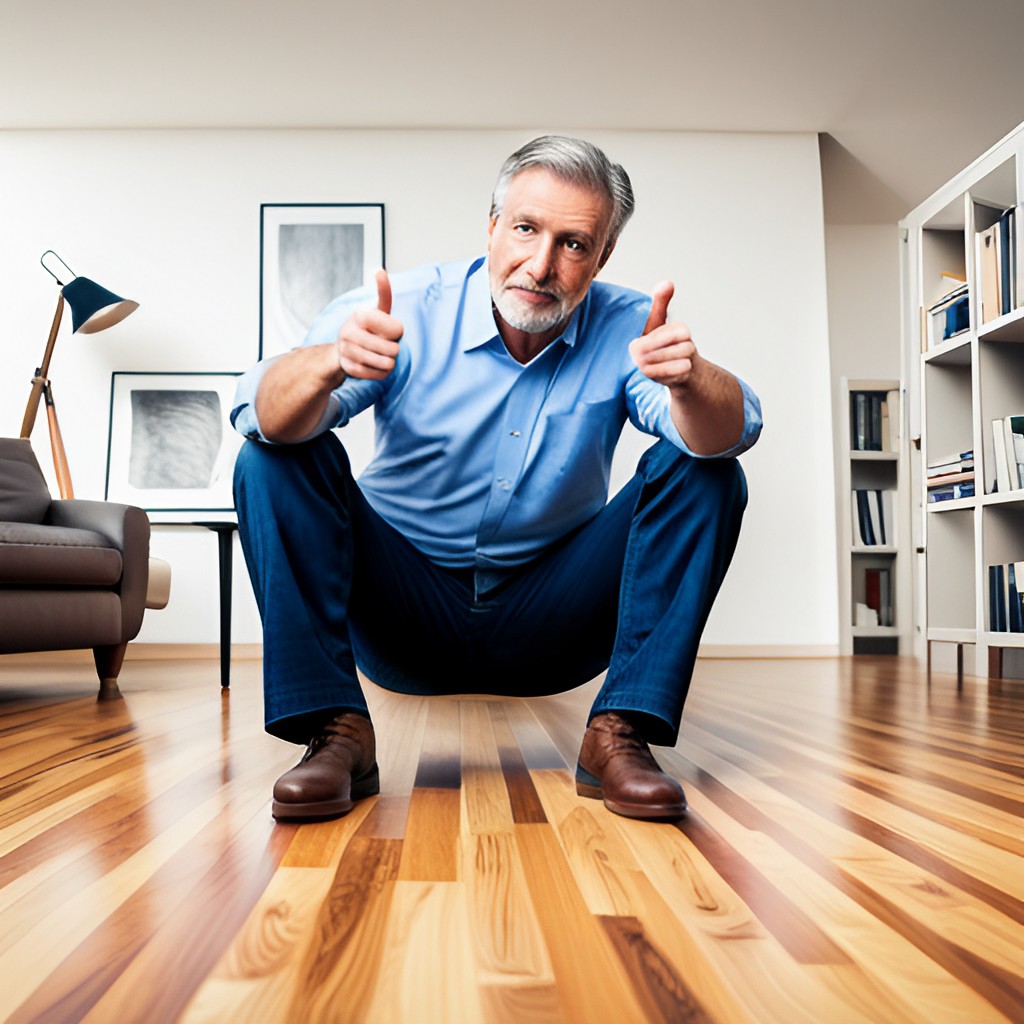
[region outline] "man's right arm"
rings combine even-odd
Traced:
[[[267,369],[259,383],[255,401],[255,410],[263,436],[270,441],[281,443],[301,441],[311,436],[323,420],[331,393],[349,377],[368,380],[382,380],[394,370],[403,329],[401,322],[391,315],[391,285],[386,271],[378,270],[376,276],[378,299],[376,308],[357,309],[343,324],[335,342],[303,347],[281,356]]]

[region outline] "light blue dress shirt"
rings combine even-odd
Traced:
[[[573,314],[564,333],[525,366],[513,359],[499,336],[493,316],[486,259],[424,267],[392,276],[393,314],[405,326],[396,367],[384,381],[346,380],[334,391],[315,434],[346,424],[352,416],[373,405],[376,419],[375,455],[358,482],[371,507],[433,561],[443,566],[500,569],[526,561],[597,513],[607,501],[611,460],[625,420],[691,454],[671,421],[668,389],[644,376],[633,363],[627,345],[643,331],[652,300],[641,293],[595,281]],[[342,324],[357,307],[376,304],[376,290],[358,289],[331,302],[312,325],[304,345],[334,342]],[[250,438],[262,438],[255,411],[255,395],[268,359],[241,377],[231,418],[235,428]],[[755,442],[761,430],[760,403],[743,381],[745,421],[741,440],[717,457],[739,455]]]

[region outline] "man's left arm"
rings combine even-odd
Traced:
[[[674,284],[664,281],[655,288],[651,311],[641,336],[630,344],[630,354],[644,376],[667,387],[670,393],[670,409],[673,422],[683,441],[693,454],[707,456],[728,451],[742,439],[745,425],[745,405],[743,389],[735,376],[699,355],[685,323],[668,321],[668,307],[674,292]]]

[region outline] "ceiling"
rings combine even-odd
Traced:
[[[894,222],[1024,119],[1024,0],[632,0],[523,0],[503,6],[482,0],[449,0],[441,7],[405,0],[357,4],[340,0],[178,0],[174,3],[139,0],[0,0],[0,129],[303,127],[634,129],[821,133],[827,220],[840,223]]]

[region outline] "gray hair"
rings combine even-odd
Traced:
[[[612,214],[606,251],[611,248],[634,211],[635,201],[629,177],[621,165],[612,163],[601,149],[586,141],[565,136],[547,135],[536,138],[512,154],[503,164],[493,191],[490,215],[492,219],[500,214],[511,180],[522,171],[532,167],[540,167],[569,182],[601,192],[612,201]]]

